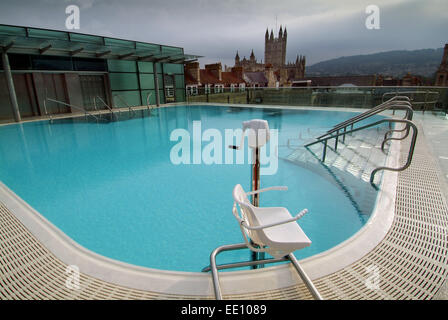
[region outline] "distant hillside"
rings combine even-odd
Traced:
[[[320,62],[306,68],[306,76],[325,76],[357,75],[380,74],[400,77],[409,72],[413,74],[421,75],[427,77],[432,77],[441,63],[443,52],[443,47],[436,49],[425,49],[409,51],[403,50],[390,51],[364,55],[357,55],[333,59]]]

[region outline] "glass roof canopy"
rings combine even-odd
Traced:
[[[146,61],[166,63],[184,63],[194,61],[202,56],[184,54],[183,48],[113,38],[76,33],[35,28],[0,25],[0,46],[5,51],[9,53],[15,53],[45,55],[67,56],[91,58],[113,59],[139,61]]]

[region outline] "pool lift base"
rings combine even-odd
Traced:
[[[217,255],[222,252],[227,251],[239,250],[248,248],[246,243],[240,243],[238,244],[224,245],[217,248],[210,254],[210,266],[205,267],[201,272],[212,272],[212,276],[215,296],[217,300],[223,300],[219,279],[219,275],[218,270],[245,267],[247,266],[262,265],[286,261],[290,261],[307,287],[315,300],[324,300],[321,296],[311,280],[300,265],[295,256],[291,253],[281,258],[272,258],[257,260],[239,262],[217,265],[216,260]]]

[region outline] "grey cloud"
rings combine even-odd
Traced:
[[[306,54],[308,64],[335,57],[397,49],[416,49],[430,47],[441,47],[448,39],[446,32],[448,28],[448,2],[439,0],[375,0],[381,11],[381,30],[367,30],[364,25],[366,16],[364,8],[372,2],[365,0],[326,1],[278,0],[231,0],[225,1],[211,0],[205,1],[175,0],[130,0],[126,1],[112,0],[75,0],[71,1],[45,0],[36,1],[16,0],[12,2],[0,2],[0,23],[25,25],[64,30],[65,8],[68,4],[79,4],[81,11],[81,32],[185,47],[185,52],[205,56],[200,63],[221,61],[225,64],[232,64],[237,49],[241,56],[249,57],[251,48],[259,60],[263,58],[265,28],[275,28],[275,19],[277,15],[277,26],[286,24],[288,31],[287,60],[293,60],[297,54]]]

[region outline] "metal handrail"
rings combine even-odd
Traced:
[[[417,91],[419,90],[416,91],[403,91],[387,92],[383,94],[382,100],[384,101],[385,96],[390,95],[399,95],[397,94],[404,95],[408,94],[411,95],[420,94],[424,94],[424,101],[420,101],[415,102],[414,99],[410,99],[413,106],[422,105],[422,110],[423,114],[426,110],[427,106],[433,104],[433,108],[439,100],[440,96],[440,92],[427,90],[421,91],[423,90]],[[435,95],[435,100],[432,100],[428,101],[429,94],[430,95]]]
[[[147,93],[146,102],[148,110],[150,110],[150,106],[149,99],[152,94],[152,92],[150,92],[148,94]]]
[[[404,119],[383,119],[372,123],[368,124],[364,126],[350,130],[350,131],[338,133],[321,139],[305,146],[306,148],[317,143],[324,142],[323,163],[325,160],[326,150],[327,146],[327,142],[329,139],[336,138],[336,140],[339,136],[351,133],[365,129],[387,122],[390,123],[394,122],[403,123],[413,128],[413,133],[410,148],[408,153],[408,157],[406,163],[403,167],[397,168],[386,167],[382,166],[377,168],[372,171],[370,178],[370,182],[373,184],[374,177],[376,173],[380,170],[400,171],[404,170],[409,167],[411,163],[415,146],[418,130],[414,123],[410,120]],[[408,136],[401,138],[390,138],[386,140],[401,140]],[[384,147],[384,140],[382,144],[382,150]]]
[[[106,108],[110,111],[111,115],[116,118],[116,116],[111,107],[99,96],[94,96],[94,102],[95,110],[97,106],[96,103],[96,99],[99,99]]]
[[[412,104],[426,104],[437,103],[439,99],[440,95],[440,93],[436,91],[431,91],[427,90],[423,91],[419,90],[421,91],[402,91],[388,92],[384,93],[382,97],[382,101],[384,101],[385,97],[388,95],[393,95],[398,96],[399,93],[400,95],[400,96],[408,94],[425,94],[425,101],[419,102],[412,102]],[[426,98],[431,94],[432,94],[436,95],[437,99],[433,101],[427,101]],[[414,100],[410,98],[410,102]]]
[[[46,115],[49,116],[50,122],[51,123],[53,122],[53,118],[52,118],[51,114],[48,113],[46,105],[46,99],[48,98],[45,98],[44,101],[44,110]]]
[[[375,107],[364,112],[338,124],[324,134],[316,138],[318,139],[322,138],[332,133],[347,127],[352,126],[357,122],[364,120],[374,115],[382,112],[388,109],[392,109],[395,106],[407,105],[411,106],[409,98],[405,96],[397,96],[392,98],[387,101],[382,103]],[[397,100],[402,99],[406,100],[408,101]]]
[[[135,117],[135,110],[133,110],[129,104],[124,100],[125,99],[120,96],[122,95],[117,94],[113,95],[118,98],[128,107],[130,112],[132,111],[132,112]]]
[[[92,117],[96,120],[98,121],[99,119],[94,115],[89,112],[83,108],[78,106],[72,105],[64,102],[49,98],[46,98],[46,100],[61,104],[84,112],[86,117],[88,115]]]

